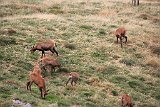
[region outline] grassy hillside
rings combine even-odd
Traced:
[[[0,80],[0,107],[9,107],[12,105],[17,106],[12,101],[17,99],[25,103],[29,103],[34,107],[68,107],[72,106],[89,107],[119,107],[120,95],[126,93],[132,96],[135,107],[160,107],[160,25],[160,0],[140,0],[140,5],[135,7],[127,0],[48,0],[0,0]],[[41,53],[37,51],[32,55],[29,50],[36,42],[44,39],[54,39],[57,43],[57,50],[60,54],[58,57],[54,54],[47,52],[48,55],[56,58],[62,63],[62,69],[52,73],[53,74],[45,77],[47,88],[50,89],[49,94],[45,99],[40,99],[40,93],[36,85],[32,85],[32,92],[26,91],[26,83],[28,80],[29,71],[33,71],[34,62],[40,58]],[[122,48],[116,43],[116,39],[113,33],[119,26],[123,26],[127,29],[128,43]],[[64,86],[67,79],[66,73],[71,71],[79,72],[80,78],[76,87]]]

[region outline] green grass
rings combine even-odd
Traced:
[[[131,66],[135,65],[136,62],[132,59],[124,59],[120,60],[120,63],[123,63],[127,65],[127,66]]]
[[[88,25],[83,25],[79,27],[82,29],[90,30],[94,27]]]
[[[111,94],[112,92],[113,96],[117,96],[118,94],[118,92],[114,90],[112,90]]]
[[[54,6],[50,8],[49,7],[49,11],[48,9],[49,13],[58,14],[63,14],[65,12],[61,9],[62,8],[58,6]]]
[[[34,0],[20,0],[12,2],[10,0],[1,1],[0,14],[1,19],[0,22],[0,74],[0,107],[7,107],[13,104],[12,100],[17,99],[25,103],[29,103],[34,107],[54,106],[61,107],[70,107],[74,105],[85,107],[115,107],[119,106],[119,99],[122,94],[127,93],[132,96],[135,106],[140,107],[159,107],[160,93],[160,83],[159,52],[160,34],[158,21],[159,13],[159,3],[147,3],[142,1],[138,7],[131,6],[128,2],[101,0],[81,1],[83,0],[74,1],[62,0],[58,1]],[[33,91],[26,91],[26,83],[29,79],[28,75],[31,70],[32,72],[35,61],[40,60],[41,52],[37,51],[31,55],[30,51],[31,47],[37,42],[44,39],[52,39],[56,41],[57,45],[56,49],[59,53],[58,57],[54,54],[46,53],[46,55],[56,58],[62,65],[62,67],[51,73],[44,72],[43,76],[45,76],[47,90],[50,89],[46,99],[41,99],[39,90],[35,84],[32,87]],[[128,37],[128,41],[122,49],[119,44],[116,43],[116,38],[113,33],[119,26],[124,26],[126,29],[126,34]],[[65,86],[69,72],[78,72],[80,75],[77,85],[73,87],[69,84]]]
[[[3,46],[16,44],[16,39],[12,37],[8,37],[2,36],[0,38],[0,46]]]

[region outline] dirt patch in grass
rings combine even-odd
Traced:
[[[145,20],[150,19],[152,17],[149,15],[144,13],[142,14],[141,14],[137,17],[140,18],[141,18]]]

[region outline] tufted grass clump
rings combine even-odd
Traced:
[[[13,104],[12,103],[10,100],[1,101],[0,99],[0,107],[8,107]]]
[[[62,67],[61,68],[56,70],[56,72],[63,72],[67,73],[70,72],[69,69]]]
[[[63,14],[64,12],[60,6],[54,6],[50,8],[49,9],[49,13],[58,14]]]
[[[111,92],[113,96],[118,96],[118,92],[116,90],[112,90]]]
[[[12,55],[11,57],[11,53],[7,53],[9,54],[5,54],[3,60],[4,61],[8,62],[9,61],[13,61],[14,59]]]
[[[93,27],[88,25],[81,25],[80,28],[83,29],[89,30],[93,29]]]
[[[154,47],[153,49],[152,47],[152,52],[155,54],[160,55],[160,47]]]
[[[141,82],[140,84],[139,81],[129,81],[128,83],[131,88],[137,88],[141,86]]]
[[[151,91],[148,90],[153,90],[154,88],[149,85],[144,83],[140,81],[134,80],[132,80],[128,82],[128,85],[135,90],[142,93],[146,94]]]
[[[106,33],[104,29],[99,29],[99,30],[98,34],[102,35],[106,35]]]
[[[108,65],[102,73],[106,75],[113,75],[117,74],[120,68],[116,66],[110,65],[109,66]]]
[[[114,83],[125,83],[129,80],[124,76],[119,75],[111,77],[111,81]]]
[[[75,44],[67,43],[65,44],[65,48],[71,49],[72,50],[76,49],[76,45]]]
[[[16,45],[17,43],[16,44],[16,39],[12,37],[0,36],[0,46],[12,45]]]
[[[19,60],[16,64],[17,67],[20,67],[28,71],[31,70],[32,70],[33,66],[33,65],[25,61],[21,60]]]
[[[4,59],[4,52],[3,51],[1,52],[0,50],[0,61]]]
[[[136,64],[136,62],[132,59],[127,59],[125,58],[121,60],[120,59],[120,63],[126,64],[128,66],[132,66]]]
[[[81,93],[81,97],[90,97],[95,94],[91,91],[84,91],[82,92]]]

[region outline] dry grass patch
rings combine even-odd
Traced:
[[[2,34],[6,34],[11,35],[16,33],[18,31],[16,29],[12,28],[7,28],[3,29],[0,29],[0,33]]]
[[[155,68],[160,67],[159,61],[160,63],[160,61],[157,60],[153,58],[150,59],[149,58],[146,62],[146,65],[150,66]]]
[[[152,53],[159,55],[160,55],[160,46],[151,46],[151,49]]]
[[[99,83],[100,81],[100,79],[98,77],[94,76],[95,77],[90,77],[87,81],[88,84]]]
[[[100,66],[96,67],[96,71],[99,72],[104,72],[106,69],[107,65],[103,65],[105,66]]]
[[[152,17],[152,21],[157,24],[160,24],[160,17]]]
[[[160,0],[146,0],[144,1],[155,2],[160,2]]]
[[[0,9],[1,7],[0,13],[0,17],[2,17],[14,15],[21,15],[19,14],[23,15],[25,14],[36,13],[43,12],[43,11],[40,7],[27,5],[17,4],[8,4],[6,5],[1,5]]]
[[[105,9],[101,10],[98,14],[98,15],[103,17],[107,17],[111,15],[116,15],[117,13],[117,11],[113,9]]]
[[[68,43],[66,43],[65,42],[64,47],[72,50],[76,49],[76,44]]]
[[[150,47],[149,47],[152,53],[155,54],[160,55],[160,37],[158,36],[153,36],[149,37],[150,40],[148,44],[149,44]]]
[[[151,20],[153,23],[158,24],[160,23],[160,17],[156,16],[153,16],[149,14],[143,13],[141,14],[137,17],[145,20]]]

